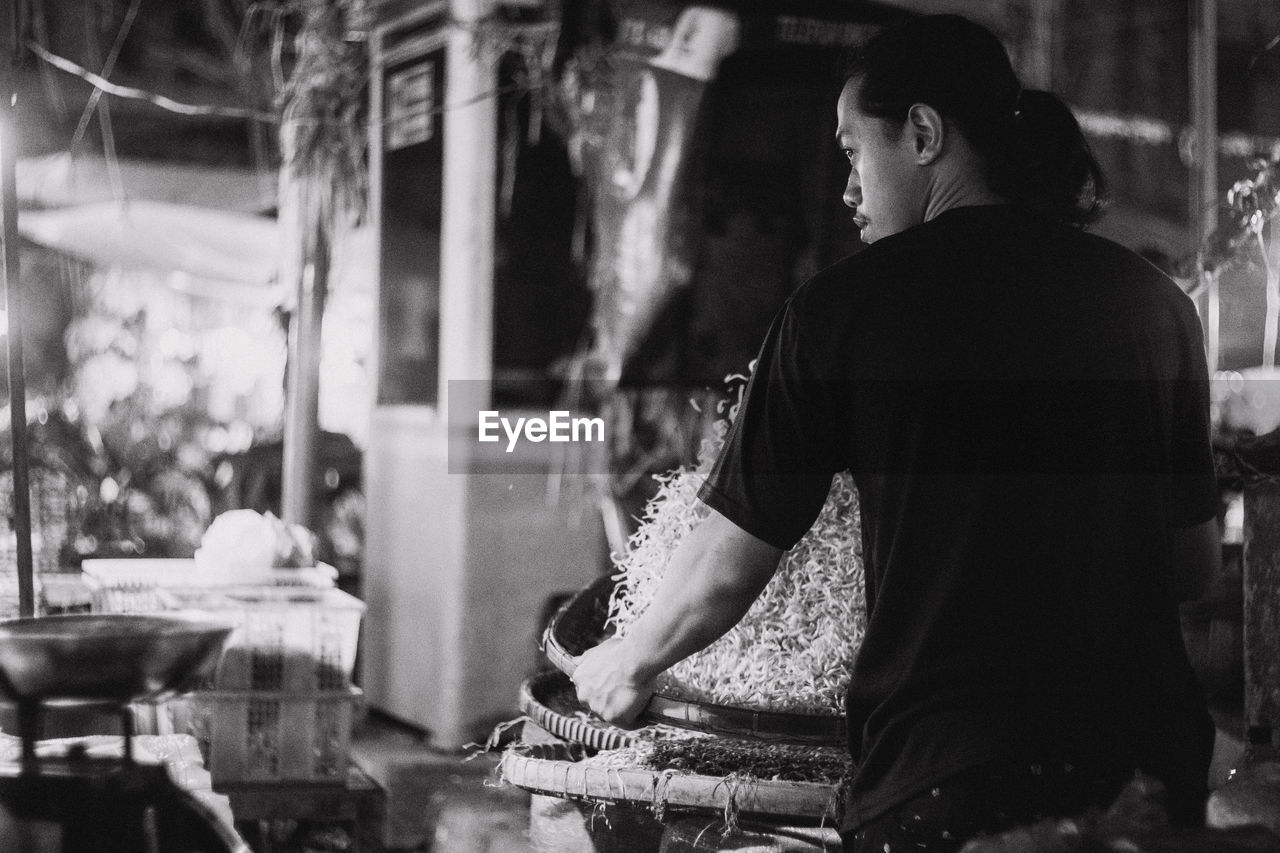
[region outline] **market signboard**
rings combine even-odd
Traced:
[[[597,294],[595,325],[597,348],[609,376],[616,379],[669,296],[690,284],[693,266],[688,177],[696,121],[706,88],[720,61],[738,47],[738,17],[721,9],[646,3],[623,8],[613,57],[612,78],[595,92],[599,106],[590,120],[601,132],[599,145],[586,152],[586,169],[594,198],[597,249],[591,278]]]
[[[408,20],[389,24],[377,31],[372,50],[374,140],[371,152],[371,172],[379,245],[378,404],[435,405],[439,395],[439,357],[440,237],[442,225],[443,129],[446,117],[441,108],[446,82],[444,7],[422,9]]]
[[[386,123],[386,150],[394,151],[431,140],[434,133],[433,115],[437,110],[436,66],[431,61],[422,61],[388,75],[386,84],[387,96]]]
[[[589,279],[596,296],[592,323],[596,354],[607,377],[625,384],[650,381],[652,375],[681,374],[681,368],[636,368],[650,357],[641,354],[673,301],[697,282],[705,226],[698,209],[706,200],[706,111],[722,101],[722,65],[742,51],[765,54],[797,49],[825,56],[864,39],[902,11],[869,3],[853,11],[800,4],[783,14],[741,11],[652,0],[615,0],[610,6],[617,27],[603,58],[580,53],[569,90],[580,93],[575,137],[569,144],[578,154],[592,203],[592,229],[596,243]],[[776,142],[790,131],[773,129],[766,143]],[[786,156],[769,151],[766,156],[805,157],[809,154],[791,150]]]

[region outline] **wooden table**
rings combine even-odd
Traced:
[[[353,764],[349,768],[345,785],[300,782],[224,783],[216,786],[217,791],[229,797],[237,828],[257,853],[282,853],[299,848],[295,846],[309,833],[331,829],[346,833],[352,842],[351,853],[382,853],[377,829],[381,824],[385,803],[385,794],[382,788],[359,767]]]

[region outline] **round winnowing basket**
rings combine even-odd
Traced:
[[[750,738],[788,743],[823,745],[842,745],[846,743],[846,723],[843,715],[807,714],[765,711],[683,699],[657,692],[641,716],[643,721],[740,738]],[[572,676],[579,655],[609,636],[606,626],[609,599],[616,582],[612,576],[602,576],[567,601],[552,619],[544,634],[544,648],[548,658],[561,672]]]
[[[593,750],[621,749],[633,745],[635,738],[629,732],[609,725],[598,718],[585,713],[577,701],[572,682],[561,671],[550,671],[533,676],[522,684],[519,697],[519,710],[544,730],[562,740],[581,744]]]
[[[816,783],[728,778],[639,768],[596,765],[582,758],[581,748],[567,743],[522,744],[503,755],[500,767],[504,780],[536,794],[598,802],[647,806],[659,814],[671,808],[762,816],[775,819],[782,817],[818,822],[834,820],[839,805],[836,786]]]

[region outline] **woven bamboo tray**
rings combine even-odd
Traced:
[[[635,738],[626,731],[609,725],[598,718],[582,716],[582,708],[577,702],[572,683],[566,675],[558,671],[551,671],[531,677],[522,684],[519,696],[520,711],[552,735],[563,740],[582,744],[593,750],[624,748],[633,745]]]
[[[715,734],[780,742],[822,745],[842,745],[847,743],[845,716],[763,711],[682,699],[656,692],[640,717],[643,722],[670,725]],[[563,673],[571,676],[577,665],[578,656],[610,636],[605,628],[609,598],[616,581],[612,576],[602,576],[567,601],[552,619],[544,633],[543,644],[548,659]]]
[[[596,766],[581,761],[582,747],[564,743],[541,743],[524,745],[508,751],[501,760],[500,769],[505,780],[530,792],[564,798],[647,806],[660,813],[670,808],[718,812],[730,812],[776,818],[781,817],[830,822],[836,815],[838,796],[835,786],[812,783],[759,780],[738,780],[675,772],[623,767]]]

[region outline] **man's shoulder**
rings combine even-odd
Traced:
[[[1129,295],[1132,299],[1153,306],[1159,306],[1176,313],[1195,314],[1194,304],[1182,288],[1167,274],[1136,252],[1105,237],[1071,228],[1075,232],[1078,251],[1073,253],[1082,271],[1091,269],[1092,275],[1100,276],[1121,293]]]
[[[1004,225],[1000,232],[983,231],[955,218],[921,226],[881,240],[839,260],[815,274],[791,295],[792,309],[808,316],[821,317],[879,305],[912,305],[921,310],[920,297],[939,283],[967,277],[1002,255],[1005,266],[1020,258],[1028,275],[1036,275],[1061,287],[1082,288],[1118,304],[1186,317],[1194,315],[1194,305],[1174,280],[1133,250],[1107,238],[1071,226],[1055,224],[1029,216],[1019,225],[1014,217],[988,224]],[[1012,210],[1001,215],[1013,217]]]
[[[867,294],[883,289],[884,285],[911,273],[909,241],[895,240],[877,242],[841,259],[822,269],[801,285],[792,295],[792,303],[816,311],[831,310],[857,301]]]

